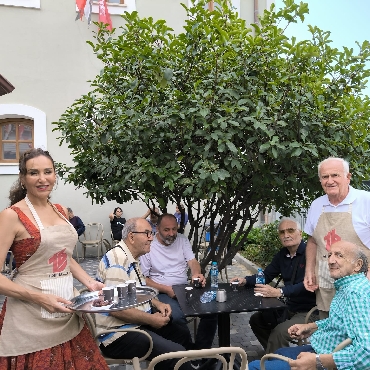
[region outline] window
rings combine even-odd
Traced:
[[[0,155],[0,160],[3,162],[18,163],[19,161],[20,155],[28,149],[33,147],[33,138],[34,136],[33,131],[34,127],[33,120],[21,118],[17,119],[4,119],[0,120],[0,126],[1,130],[0,137],[1,148]]]
[[[35,8],[40,9],[40,0],[0,0],[0,5],[6,5],[20,7]]]
[[[41,148],[47,150],[46,120],[46,114],[40,110],[30,106],[19,104],[0,104],[0,174],[18,174],[18,160],[20,154],[31,147]]]
[[[106,0],[106,1],[110,15],[121,15],[125,13],[127,10],[127,12],[131,12],[136,10],[136,0]],[[99,14],[99,0],[93,0],[92,7],[92,13],[95,14]],[[76,11],[78,11],[77,5],[76,7]],[[114,24],[114,20],[112,19],[112,20]]]

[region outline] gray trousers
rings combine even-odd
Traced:
[[[295,324],[303,324],[305,321],[305,317],[308,312],[300,312],[293,315],[289,319],[282,323],[278,324],[275,328],[271,329],[271,326],[266,323],[263,316],[261,312],[255,312],[251,317],[249,323],[253,332],[267,353],[274,353],[278,349],[284,347],[289,347],[289,343],[291,339],[287,331],[289,327]]]

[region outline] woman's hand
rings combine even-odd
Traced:
[[[73,304],[72,303],[72,302],[66,299],[50,294],[39,294],[38,300],[34,300],[34,302],[38,304],[46,310],[51,313],[58,313],[56,312],[65,313],[71,313],[75,312],[65,306]]]

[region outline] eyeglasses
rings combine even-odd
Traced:
[[[279,235],[284,235],[286,231],[288,234],[292,234],[298,229],[292,228],[286,228],[288,229],[278,230]]]
[[[132,231],[132,233],[137,234],[146,234],[148,238],[149,238],[155,234],[151,231],[140,231],[142,232],[136,231]]]

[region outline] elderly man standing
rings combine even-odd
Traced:
[[[368,261],[361,247],[346,241],[340,241],[331,245],[327,260],[331,278],[333,279],[336,293],[331,303],[329,317],[314,323],[293,325],[288,331],[292,338],[302,339],[310,337],[310,345],[279,349],[276,353],[293,359],[288,363],[280,360],[265,361],[266,370],[298,370],[335,368],[341,370],[370,370],[370,321],[369,317],[370,297],[370,282],[365,275],[368,269]],[[343,349],[333,353],[334,348],[348,337],[353,341]],[[249,370],[260,370],[260,361],[254,361],[249,364]]]
[[[316,199],[310,207],[305,228],[305,232],[310,235],[307,245],[306,254],[306,270],[304,282],[306,289],[312,292],[316,291],[316,300],[321,319],[328,317],[328,313],[331,301],[335,293],[332,279],[329,273],[327,261],[328,252],[332,244],[340,240],[346,240],[362,247],[365,254],[369,259],[370,237],[370,192],[355,189],[349,185],[351,177],[348,162],[341,158],[334,158],[330,157],[321,162],[318,166],[318,173],[321,184],[326,194]]]
[[[281,243],[283,247],[274,257],[272,261],[264,271],[267,285],[256,284],[256,275],[248,276],[244,278],[235,278],[230,281],[239,281],[239,285],[255,286],[255,291],[260,293],[266,297],[287,297],[288,315],[285,321],[278,323],[271,323],[267,315],[269,311],[260,311],[253,314],[250,319],[250,325],[252,330],[267,353],[271,353],[282,347],[288,347],[291,339],[287,329],[295,323],[304,323],[307,312],[315,306],[315,294],[306,290],[303,283],[305,268],[305,254],[306,244],[302,239],[302,234],[300,226],[295,220],[288,218],[283,218],[280,222],[278,228],[278,232]],[[279,275],[282,276],[285,285],[281,288],[275,288],[267,284]]]
[[[150,303],[157,312],[153,313],[149,304],[143,304],[135,308],[110,313],[109,315],[103,314],[96,314],[97,328],[109,329],[118,328],[139,328],[146,331],[153,339],[153,349],[148,359],[151,359],[161,354],[173,351],[179,351],[192,348],[191,338],[189,329],[170,321],[171,309],[169,305],[153,299]],[[136,280],[137,285],[145,285],[145,279],[138,266],[138,258],[144,254],[149,252],[153,236],[150,224],[142,218],[134,218],[127,221],[122,231],[122,240],[104,255],[99,265],[96,279],[108,286],[115,286],[128,280]],[[147,339],[143,335],[133,332],[117,333],[109,334],[99,337],[101,350],[107,356],[114,358],[127,358],[127,355],[140,357],[148,351],[149,344]],[[177,360],[168,360],[155,366],[159,369],[165,370],[174,368]],[[183,365],[184,369],[192,369],[191,365],[188,363]]]
[[[151,246],[151,251],[140,258],[143,275],[146,276],[147,285],[157,288],[159,291],[158,299],[170,305],[172,309],[173,322],[187,326],[187,322],[175,296],[172,285],[183,284],[187,284],[188,280],[187,273],[190,267],[192,278],[199,277],[201,285],[205,286],[205,279],[201,272],[200,263],[196,260],[189,241],[186,237],[177,232],[177,221],[174,215],[170,214],[164,214],[159,217],[157,225],[157,232]],[[217,328],[217,315],[205,315],[200,321],[195,342],[196,349],[210,348]]]

